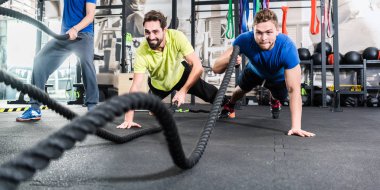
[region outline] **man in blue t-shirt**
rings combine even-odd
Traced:
[[[96,77],[96,72],[93,63],[94,52],[93,27],[93,21],[95,13],[96,4],[96,0],[64,0],[64,8],[63,13],[61,34],[69,34],[69,40],[59,40],[53,39],[48,42],[40,51],[35,58],[34,63],[31,83],[41,89],[44,89],[45,84],[51,74],[73,53],[77,56],[81,66],[84,87],[86,91],[85,96],[85,104],[90,111],[98,102],[99,95]],[[31,107],[20,116],[16,118],[16,121],[22,122],[27,121],[36,121],[41,119],[40,103],[32,99],[30,100]]]
[[[278,19],[275,13],[268,9],[264,9],[256,14],[254,21],[254,31],[247,32],[242,34],[237,37],[233,44],[240,47],[240,53],[244,54],[250,61],[238,78],[238,85],[235,89],[229,102],[224,105],[220,115],[222,117],[234,118],[235,114],[234,107],[236,102],[255,87],[264,83],[264,86],[270,90],[271,94],[271,110],[273,118],[278,118],[281,107],[281,101],[286,100],[289,94],[290,100],[291,122],[291,128],[288,132],[288,135],[297,135],[303,137],[311,137],[316,135],[301,129],[302,106],[301,93],[301,75],[300,62],[295,44],[291,40],[288,36],[279,33]],[[215,62],[212,70],[216,73],[223,73],[228,65],[233,49],[232,46],[220,56]],[[239,57],[236,63],[241,64],[241,58]]]

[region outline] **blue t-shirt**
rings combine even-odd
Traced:
[[[61,33],[64,34],[70,29],[81,21],[86,15],[86,3],[92,3],[96,4],[96,0],[64,0],[64,5],[63,16],[62,20]],[[93,33],[93,22],[86,27],[79,32],[86,32]]]
[[[286,35],[280,33],[276,38],[274,47],[270,50],[262,50],[258,45],[254,39],[254,31],[248,31],[238,36],[233,43],[233,45],[238,45],[240,48],[240,53],[244,54],[249,60],[246,69],[250,70],[265,80],[269,80],[275,82],[285,81],[284,73],[284,69],[291,69],[300,63],[297,49],[295,45],[291,39]]]

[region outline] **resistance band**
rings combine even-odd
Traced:
[[[269,0],[263,0],[263,9],[269,9]]]
[[[254,12],[255,14],[260,11],[261,7],[261,3],[260,0],[256,0]]]
[[[330,38],[332,38],[334,34],[334,30],[333,28],[334,22],[333,18],[332,1],[330,0],[328,1],[327,14],[327,36]]]
[[[282,6],[281,8],[283,12],[282,21],[282,33],[287,35],[288,34],[286,25],[287,15],[288,7],[286,6]]]
[[[253,0],[253,8],[252,12],[253,18],[254,18],[257,12],[260,11],[260,0]],[[252,31],[254,27],[254,26],[252,23]]]
[[[315,35],[319,33],[319,28],[320,22],[316,14],[316,0],[311,0],[311,16],[310,31],[312,35]],[[315,26],[315,21],[317,22],[317,26]]]
[[[229,0],[229,7],[227,17],[227,25],[226,34],[225,34],[227,38],[227,39],[231,39],[234,38],[234,25],[232,9],[232,0]]]
[[[249,1],[247,0],[241,0],[240,3],[241,7],[240,12],[241,15],[240,16],[241,21],[240,30],[242,33],[249,31],[248,24],[247,25],[249,18]]]

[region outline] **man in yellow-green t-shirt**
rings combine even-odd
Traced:
[[[144,74],[148,72],[150,76],[148,80],[148,84],[152,93],[158,96],[162,99],[169,95],[172,91],[177,90],[176,94],[171,101],[178,102],[178,106],[185,102],[185,97],[187,93],[193,94],[207,102],[212,103],[218,90],[215,86],[209,84],[200,78],[203,71],[200,59],[196,55],[193,48],[186,37],[182,32],[175,30],[166,28],[166,19],[164,15],[157,11],[151,11],[145,14],[143,23],[145,36],[146,40],[142,42],[136,52],[136,56],[134,66],[134,72],[133,81],[129,92],[138,92],[141,88]],[[116,128],[142,127],[133,121],[134,111],[129,111],[125,116],[124,122]]]

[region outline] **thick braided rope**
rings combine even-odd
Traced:
[[[168,142],[169,151],[174,162],[177,166],[183,169],[188,169],[197,164],[204,152],[217,118],[221,104],[235,64],[237,55],[239,54],[239,47],[235,45],[233,53],[220,89],[218,92],[209,116],[209,119],[206,124],[197,145],[191,154],[189,158],[186,158],[176,126],[175,122],[170,112],[158,98],[151,95],[143,94],[139,93],[126,95],[112,98],[105,103],[95,108],[93,111],[89,112],[84,116],[75,118],[72,122],[36,145],[32,148],[22,153],[13,160],[0,166],[0,188],[7,189],[15,189],[20,182],[28,180],[39,170],[46,168],[52,159],[57,159],[62,156],[64,151],[70,149],[74,146],[76,141],[83,141],[87,134],[95,133],[97,129],[124,113],[130,110],[139,109],[150,109],[157,117],[157,119],[162,127],[165,136]]]
[[[9,0],[0,0],[0,5],[1,5],[8,1]]]
[[[222,82],[212,106],[211,110],[209,114],[209,118],[205,125],[200,138],[195,148],[187,160],[182,152],[181,154],[182,146],[179,144],[169,144],[169,147],[174,146],[168,149],[171,151],[172,158],[177,158],[173,160],[176,164],[176,165],[183,169],[188,169],[193,167],[200,159],[204,152],[213,129],[218,118],[220,108],[229,83],[231,77],[234,70],[234,66],[236,65],[237,57],[240,52],[239,46],[234,46],[233,52],[226,70],[225,75]],[[164,134],[168,138],[172,134]],[[164,128],[164,133],[168,132]]]
[[[70,110],[66,108],[53,99],[50,98],[49,95],[44,92],[40,89],[34,86],[29,84],[25,84],[21,81],[9,74],[5,71],[1,69],[0,70],[0,81],[23,93],[23,94],[27,94],[32,98],[46,105],[51,109],[57,112],[57,113],[70,120],[71,120],[78,115],[77,114]]]
[[[57,113],[70,120],[77,116],[77,114],[69,109],[63,106],[53,99],[50,98],[48,94],[36,87],[32,85],[28,84],[24,84],[23,82],[12,76],[5,71],[0,68],[0,81],[23,93],[23,94],[27,94],[32,98],[44,104]],[[119,144],[128,142],[132,140],[145,135],[150,134],[156,133],[161,131],[161,128],[153,127],[155,128],[147,128],[134,133],[127,136],[121,137],[111,133],[101,128],[97,130],[96,135],[102,138]]]
[[[59,35],[55,33],[42,23],[39,21],[35,19],[21,13],[7,8],[1,7],[0,8],[0,15],[2,15],[18,19],[33,25],[40,29],[42,31],[53,37],[58,40],[67,40],[69,39],[69,35],[67,34],[63,35]]]
[[[63,152],[73,147],[77,141],[83,141],[87,134],[94,134],[98,128],[102,127],[117,117],[132,109],[148,109],[157,115],[163,116],[158,119],[161,125],[170,125],[170,128],[176,128],[174,121],[171,114],[164,104],[156,97],[152,95],[144,94],[139,93],[115,97],[103,104],[98,106],[84,116],[75,118],[72,122],[40,142],[32,148],[23,152],[13,160],[0,166],[0,189],[13,189],[17,188],[18,184],[31,178],[37,171],[47,167],[51,160],[60,158],[62,156]],[[170,142],[173,143],[181,143],[179,142]]]

